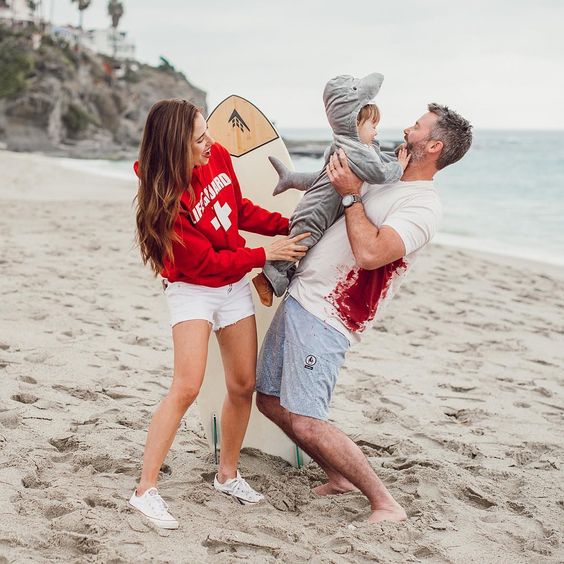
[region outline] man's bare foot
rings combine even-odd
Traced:
[[[319,496],[333,495],[337,495],[346,493],[359,491],[352,483],[347,480],[343,480],[342,482],[336,483],[330,481],[312,489],[313,493]]]
[[[384,521],[388,521],[399,522],[407,520],[407,515],[404,509],[398,504],[396,506],[392,506],[389,508],[383,509],[379,509],[372,512],[367,521],[369,523],[376,523]]]
[[[260,300],[262,304],[268,307],[272,306],[273,302],[273,289],[270,283],[262,271],[261,273],[256,276],[252,279],[253,285],[254,285]]]

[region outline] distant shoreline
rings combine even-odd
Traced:
[[[326,149],[332,141],[330,140],[326,141],[316,140],[293,140],[283,135],[282,137],[291,156],[295,156],[315,158],[322,158]],[[401,144],[401,140],[396,141],[386,140],[382,140],[380,143],[381,149],[386,152],[393,152],[397,146]]]
[[[137,149],[134,147],[111,148],[108,152],[99,148],[95,150],[90,147],[80,148],[80,146],[69,145],[67,149],[63,146],[47,151],[21,151],[21,153],[36,154],[57,158],[65,158],[81,160],[118,160],[135,159],[137,154]],[[324,140],[314,139],[293,139],[282,135],[282,139],[286,145],[291,156],[318,158],[323,157],[325,151],[331,143],[331,139]],[[393,152],[402,141],[381,140],[381,149],[386,152]],[[0,146],[0,150],[8,150],[4,147]]]

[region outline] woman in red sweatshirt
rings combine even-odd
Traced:
[[[254,308],[246,275],[254,268],[261,268],[267,260],[299,260],[307,248],[298,244],[308,233],[290,239],[285,237],[264,248],[248,248],[238,229],[270,236],[288,234],[288,219],[259,207],[243,197],[228,151],[210,137],[205,119],[195,106],[184,100],[164,100],[155,104],[148,115],[135,171],[139,179],[136,216],[138,240],[143,261],[162,277],[171,316],[174,356],[174,372],[171,387],[153,415],[146,441],[141,479],[129,502],[160,528],[178,528],[178,522],[171,515],[156,488],[157,476],[174,438],[182,417],[198,395],[203,380],[211,331],[216,332],[223,360],[227,389],[221,420],[221,454],[218,472],[214,479],[214,487],[244,503],[257,503],[263,496],[250,487],[237,470],[240,450],[249,419],[255,382],[257,339]]]

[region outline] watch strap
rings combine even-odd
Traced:
[[[362,203],[362,199],[360,195],[358,194],[349,194],[344,196],[343,195],[342,202],[343,200],[343,205],[346,209],[356,203]],[[349,203],[345,203],[345,197]]]

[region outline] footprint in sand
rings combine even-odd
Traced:
[[[8,429],[15,429],[20,427],[22,422],[22,417],[16,410],[9,411],[0,413],[0,425]]]
[[[118,505],[115,501],[110,498],[107,498],[97,494],[92,494],[82,499],[88,506],[93,508],[98,507],[102,507],[110,509],[117,509]]]
[[[117,424],[133,430],[146,430],[147,425],[146,420],[142,419],[133,420],[126,418],[121,418],[116,420]]]
[[[62,336],[70,338],[78,337],[84,335],[86,332],[81,328],[78,329],[70,330],[63,331],[61,334]]]
[[[36,403],[39,399],[39,397],[29,393],[21,392],[23,393],[16,394],[11,396],[11,399],[17,402],[25,404],[32,404]]]
[[[507,506],[514,512],[520,515],[521,515],[529,517],[533,517],[533,513],[528,510],[524,504],[516,502],[510,500],[507,502]]]
[[[391,421],[397,419],[398,417],[394,412],[384,407],[363,411],[363,415],[372,422],[380,423],[386,421]]]
[[[150,345],[149,340],[148,338],[130,334],[126,336],[121,338],[121,341],[125,343],[125,344],[143,346],[148,346]]]
[[[60,453],[72,452],[80,449],[81,445],[76,435],[72,435],[64,437],[48,439],[48,443],[55,447]]]
[[[42,351],[38,351],[29,354],[24,357],[24,360],[36,364],[41,364],[46,362],[50,357],[49,353]]]
[[[530,408],[531,406],[531,404],[527,402],[521,401],[517,401],[512,404],[516,407],[526,408]]]
[[[447,409],[444,414],[458,422],[465,425],[471,425],[490,416],[490,414],[483,410],[479,409]]]
[[[126,394],[118,391],[105,389],[103,387],[102,392],[104,394],[112,399],[116,400],[123,399],[136,398],[136,396],[130,394]]]
[[[139,472],[137,461],[134,464],[131,460],[122,458],[122,459],[113,458],[107,453],[100,454],[78,453],[73,458],[73,469],[77,471],[88,466],[92,467],[95,473],[109,473],[124,474],[130,476],[137,476]],[[169,467],[170,474],[173,471]]]
[[[282,552],[282,548],[280,544],[269,539],[262,539],[255,534],[246,533],[241,531],[234,531],[218,529],[208,533],[207,537],[202,544],[207,547],[209,555],[223,555],[235,551],[235,553],[242,550],[247,554],[247,558],[252,557],[258,561],[269,561],[273,558],[277,558]]]
[[[407,470],[413,468],[414,466],[425,467],[435,469],[440,469],[440,464],[431,460],[421,459],[410,459],[400,458],[394,460],[390,462],[383,462],[382,466],[389,468],[392,468],[396,470]]]
[[[95,356],[101,360],[108,361],[118,361],[119,359],[118,355],[102,351],[100,351],[95,353]]]
[[[57,546],[76,550],[79,554],[90,555],[96,555],[102,550],[103,546],[102,542],[90,535],[72,532],[67,530],[54,533],[51,537],[50,542]],[[84,519],[83,515],[80,519]]]
[[[24,488],[29,489],[45,489],[51,487],[51,483],[47,482],[43,482],[35,472],[31,472],[22,478],[22,484]]]
[[[459,499],[461,499],[471,505],[480,509],[488,509],[497,505],[495,501],[494,501],[486,494],[477,490],[477,489],[467,486],[460,493]]]
[[[50,520],[58,518],[73,512],[80,508],[81,506],[70,503],[53,502],[49,502],[44,504],[41,510],[42,514],[48,519]]]
[[[336,554],[343,555],[350,553],[354,551],[353,545],[349,539],[338,537],[333,539],[332,539],[322,547],[325,550],[330,551]]]
[[[30,376],[24,375],[19,378],[20,381],[25,383],[34,385],[37,384],[37,380],[34,378]]]
[[[68,394],[78,399],[90,401],[97,401],[101,399],[99,393],[89,390],[76,387],[69,387],[62,385],[56,384],[51,386],[53,389],[63,391]]]
[[[406,409],[405,408],[405,406],[388,398],[384,396],[380,396],[380,398],[379,398],[382,403],[394,405],[402,410]]]
[[[378,444],[374,442],[368,441],[363,439],[355,440],[356,445],[359,446],[365,455],[371,457],[378,457],[390,455],[394,454],[396,446],[396,443]]]

